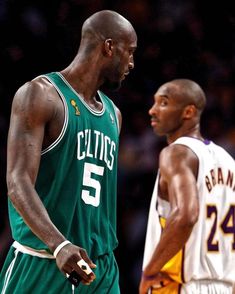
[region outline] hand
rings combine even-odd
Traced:
[[[147,294],[149,289],[154,288],[159,288],[163,287],[173,280],[165,273],[161,272],[160,272],[156,274],[151,276],[145,276],[143,273],[141,280],[139,288],[139,294]]]
[[[89,274],[87,275],[84,270],[83,271],[77,263],[77,262],[82,259],[86,262],[91,269],[96,268],[96,265],[91,261],[86,252],[86,250],[80,247],[74,245],[70,243],[62,248],[59,252],[56,258],[56,262],[58,267],[63,274],[66,275],[70,275],[72,271],[74,271],[80,276],[82,284],[88,285],[96,278],[94,273],[93,271]]]

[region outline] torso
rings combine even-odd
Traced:
[[[159,181],[159,185],[158,190],[159,188],[158,192],[159,190],[158,196],[164,200],[169,201],[167,187],[166,181],[165,183],[161,176],[160,175]]]

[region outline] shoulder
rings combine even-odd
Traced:
[[[14,100],[24,100],[24,101],[30,98],[30,102],[31,101],[37,98],[43,100],[43,97],[47,97],[54,94],[55,90],[53,86],[46,78],[42,77],[39,77],[35,79],[27,82],[18,89],[15,95]]]
[[[185,145],[179,144],[171,144],[163,149],[160,154],[160,158],[164,158],[166,161],[167,157],[169,160],[173,160],[176,158],[182,158],[182,157],[186,159],[189,158],[197,158],[197,157],[191,148]]]
[[[171,172],[174,173],[183,169],[191,169],[196,174],[197,169],[199,160],[195,153],[188,147],[184,145],[177,144],[173,144],[166,147],[161,151],[159,161],[160,169],[165,170],[166,170],[171,173]]]
[[[58,95],[55,89],[51,83],[47,79],[43,77],[39,77],[31,81],[27,82],[18,89],[13,99],[12,108],[12,113],[19,114],[23,116],[28,115],[37,117],[37,115],[44,117],[50,116],[55,108],[56,104],[58,101]]]

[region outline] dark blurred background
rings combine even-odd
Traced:
[[[0,0],[0,144],[0,269],[12,239],[8,223],[5,173],[6,167],[6,144],[12,98],[17,88],[27,81],[42,73],[61,70],[71,62],[79,46],[81,25],[86,18],[98,10],[111,9],[120,13],[132,22],[138,34],[138,47],[135,57],[135,68],[125,81],[119,92],[108,93],[123,113],[123,125],[120,142],[118,189],[118,226],[119,248],[115,251],[120,269],[121,293],[137,293],[141,270],[148,210],[157,169],[159,152],[166,144],[165,139],[156,137],[152,132],[148,111],[153,102],[153,95],[161,84],[175,78],[186,78],[193,79],[201,85],[207,95],[208,101],[202,120],[202,135],[221,145],[235,157],[235,16],[232,1],[178,0],[115,0],[70,0],[46,1],[42,0],[32,1]]]

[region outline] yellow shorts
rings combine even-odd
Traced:
[[[180,284],[179,284],[175,282],[171,282],[169,283],[165,286],[160,288],[154,288],[149,292],[152,294],[178,294],[180,289]]]

